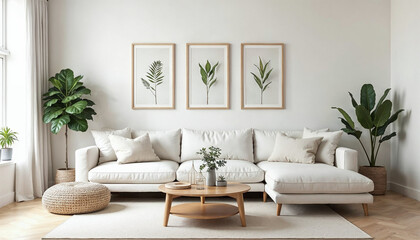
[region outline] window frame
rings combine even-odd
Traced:
[[[7,26],[6,21],[6,8],[7,8],[6,4],[6,0],[0,0],[1,8],[1,27],[2,33],[1,31],[2,44],[0,47],[0,57],[2,60],[2,75],[0,81],[0,92],[1,96],[0,103],[0,126],[4,126],[6,123],[6,77],[7,57],[10,53],[7,49],[7,43],[6,45],[7,40],[6,31]]]

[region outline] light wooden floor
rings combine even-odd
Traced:
[[[386,196],[376,196],[374,204],[369,205],[369,217],[363,216],[363,210],[361,204],[351,205],[331,205],[332,208],[351,222],[376,239],[398,239],[411,240],[420,239],[420,202],[389,191]],[[35,200],[21,203],[13,203],[0,209],[0,240],[12,239],[14,240],[39,239],[71,216],[52,215],[43,209],[40,198]],[[275,208],[272,213],[275,214]]]

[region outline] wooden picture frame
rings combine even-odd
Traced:
[[[186,109],[230,109],[230,43],[186,43]],[[203,79],[202,69],[206,73],[208,60],[211,70],[207,72],[211,72],[214,66],[217,64],[213,78],[209,75],[209,88]],[[212,84],[212,79],[218,79]],[[194,65],[197,68],[193,68]]]
[[[175,109],[175,43],[132,43],[132,110],[145,109]],[[154,74],[150,75],[152,66],[154,66]]]
[[[284,43],[241,43],[241,109],[285,109],[284,98]],[[263,69],[266,66],[263,77],[259,69]],[[268,75],[268,77],[264,82],[264,78]],[[263,98],[265,97],[269,100]]]

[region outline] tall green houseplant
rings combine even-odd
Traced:
[[[44,103],[43,108],[44,109],[43,122],[51,124],[51,132],[57,134],[65,126],[66,154],[65,162],[66,170],[68,170],[68,146],[67,142],[68,134],[68,129],[84,132],[88,129],[88,124],[87,120],[93,120],[93,115],[97,115],[92,106],[96,104],[90,100],[85,98],[84,95],[90,95],[91,90],[85,87],[81,81],[83,77],[81,75],[74,77],[74,72],[70,69],[63,69],[48,80],[53,85],[43,96]]]
[[[389,134],[385,134],[388,126],[392,123],[397,120],[398,116],[404,109],[397,110],[395,113],[391,114],[392,108],[392,102],[385,99],[390,91],[390,88],[386,89],[384,93],[376,104],[376,94],[374,88],[371,84],[364,84],[361,89],[360,96],[360,104],[354,99],[353,94],[349,92],[352,105],[354,108],[357,119],[361,126],[369,131],[369,144],[370,148],[368,150],[361,140],[362,131],[357,129],[354,122],[348,113],[341,108],[337,107],[332,107],[333,109],[337,109],[343,116],[339,118],[345,127],[341,129],[348,134],[353,136],[358,140],[362,147],[371,168],[376,166],[378,153],[382,143],[389,140],[396,135],[396,131]]]

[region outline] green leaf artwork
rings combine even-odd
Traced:
[[[270,62],[271,61],[269,61],[264,64],[260,56],[259,58],[259,65],[258,67],[255,63],[254,66],[258,69],[258,73],[256,74],[252,72],[250,73],[252,74],[255,81],[260,90],[260,104],[263,104],[263,97],[264,93],[268,87],[272,82],[273,81],[269,81],[270,74],[272,73],[273,69],[273,68],[267,71],[267,67]]]
[[[149,70],[146,74],[146,79],[142,78],[141,79],[143,84],[145,88],[149,90],[154,97],[154,100],[155,104],[158,104],[158,94],[157,87],[163,83],[164,76],[162,71],[163,67],[162,61],[158,60],[159,61],[155,61],[149,66]]]
[[[201,64],[199,64],[202,81],[206,88],[206,103],[208,106],[209,102],[209,93],[212,86],[216,83],[217,79],[215,76],[217,69],[218,64],[219,66],[219,62],[212,66],[209,61],[208,59],[207,61],[204,68]]]
[[[354,136],[360,143],[371,167],[376,166],[377,159],[380,147],[382,143],[389,140],[397,135],[395,131],[388,135],[384,135],[388,126],[393,122],[397,120],[398,116],[404,109],[397,110],[394,114],[391,115],[392,107],[392,102],[386,98],[391,89],[386,89],[384,93],[376,104],[376,93],[373,86],[370,84],[364,84],[361,89],[360,94],[360,106],[354,98],[352,93],[349,92],[353,108],[354,107],[357,120],[361,126],[369,131],[370,149],[367,149],[361,140],[362,131],[357,130],[354,122],[348,113],[341,108],[333,107],[332,108],[337,110],[341,113],[342,117],[338,117],[345,126],[341,130],[350,135]]]

